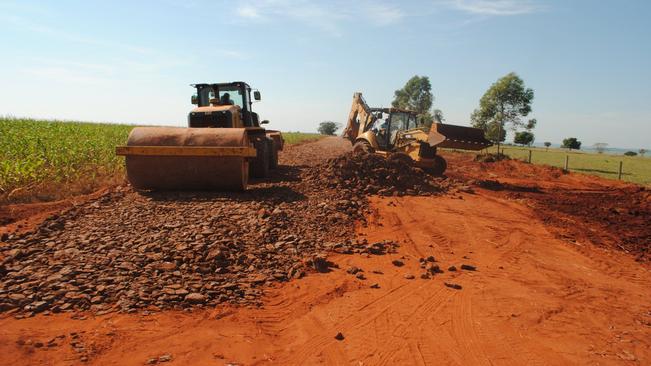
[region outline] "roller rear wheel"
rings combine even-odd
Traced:
[[[253,178],[265,178],[269,176],[270,166],[270,154],[269,144],[266,139],[261,139],[254,142],[254,147],[256,148],[257,154],[256,158],[251,161],[250,166],[250,173]]]
[[[275,170],[278,166],[278,146],[276,146],[276,142],[272,139],[269,140],[270,152],[270,168]]]

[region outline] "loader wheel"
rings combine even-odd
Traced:
[[[367,154],[372,154],[374,151],[373,147],[366,141],[357,141],[353,146],[353,150],[352,150],[354,155]]]
[[[447,164],[446,160],[442,157],[438,155],[435,155],[433,164],[428,170],[430,174],[437,176],[441,176],[445,172],[447,168]]]
[[[403,152],[393,152],[395,153],[391,153],[388,157],[389,162],[401,164],[401,165],[412,166],[414,163],[413,159],[407,154]]]
[[[250,173],[252,177],[257,178],[265,178],[269,176],[270,160],[270,156],[269,145],[266,139],[262,139],[254,142],[254,147],[256,148],[257,154],[256,158],[253,159],[250,164]]]
[[[269,164],[271,169],[276,169],[278,166],[278,147],[273,139],[269,140],[267,141],[269,141],[270,155],[270,164]]]

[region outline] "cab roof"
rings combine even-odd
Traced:
[[[216,88],[227,86],[245,86],[245,87],[250,89],[251,88],[249,84],[245,82],[241,81],[232,81],[234,82],[216,83],[202,83],[190,84],[191,86],[196,88],[211,87],[218,87]]]

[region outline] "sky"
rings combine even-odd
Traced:
[[[536,142],[549,141],[556,144],[568,136],[578,137],[585,146],[604,141],[612,147],[651,148],[651,0],[595,0],[429,0],[415,1],[365,0],[350,1],[278,0],[222,1],[217,0],[99,1],[57,0],[53,1],[0,0],[0,115],[107,122],[185,126],[194,83],[243,80],[261,91],[262,99],[253,109],[272,123],[268,126],[285,131],[315,131],[320,121],[331,120],[345,124],[354,91],[360,91],[371,106],[389,106],[395,92],[413,75],[429,76],[435,98],[434,107],[442,110],[447,123],[470,125],[470,115],[489,86],[508,72],[516,72],[535,93],[531,118],[537,118]]]

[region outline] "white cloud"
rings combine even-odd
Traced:
[[[375,24],[381,26],[389,25],[401,21],[405,17],[405,13],[398,7],[394,5],[385,4],[373,2],[365,6],[366,14],[370,21]]]
[[[384,26],[396,23],[404,18],[405,14],[398,5],[394,5],[379,1],[346,2],[342,1],[318,2],[311,0],[254,0],[236,8],[235,14],[245,21],[270,22],[278,20],[291,20],[312,27],[316,28],[335,36],[342,36],[342,27],[349,23],[361,20],[377,26]]]
[[[308,0],[258,0],[249,2],[248,4],[239,6],[236,10],[236,14],[244,20],[270,22],[283,18],[292,20],[313,27],[317,28],[336,36],[341,36],[340,28],[338,22],[346,16],[335,7],[326,7]]]
[[[247,18],[256,19],[261,17],[259,11],[259,9],[254,6],[250,5],[247,5],[249,4],[238,7],[236,11],[238,16],[245,18]]]
[[[453,0],[449,4],[455,8],[462,11],[474,14],[492,16],[502,16],[519,15],[533,13],[541,10],[541,6],[530,0]]]

